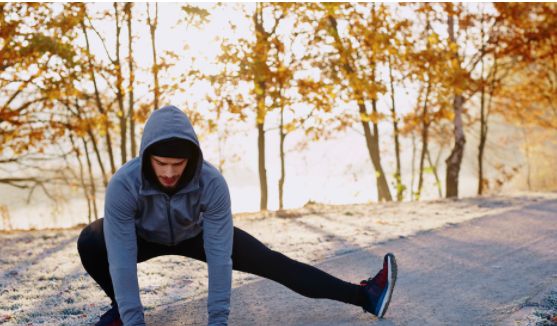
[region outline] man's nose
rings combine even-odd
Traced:
[[[163,171],[163,176],[164,176],[168,178],[173,177],[176,175],[175,171],[176,170],[171,167],[165,167],[165,169]]]

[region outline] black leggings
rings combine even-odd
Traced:
[[[312,266],[293,260],[278,252],[271,250],[258,240],[244,231],[235,227],[234,232],[232,256],[233,269],[257,275],[277,282],[304,296],[312,298],[326,298],[361,306],[363,299],[358,286],[341,280]],[[99,219],[89,225],[82,230],[77,243],[79,253],[84,268],[112,300],[113,305],[115,302],[114,292],[109,270],[107,253],[103,233],[103,219]],[[180,255],[206,262],[203,244],[202,233],[193,238],[185,240],[174,246],[167,246],[153,243],[137,237],[138,255],[137,259],[138,263],[163,255]]]

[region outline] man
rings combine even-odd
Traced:
[[[209,275],[208,308],[208,325],[227,325],[230,303],[232,269],[254,274],[276,281],[305,296],[313,298],[327,298],[356,305],[381,318],[387,310],[397,275],[396,261],[392,253],[385,256],[382,270],[374,277],[357,284],[345,282],[309,265],[298,262],[268,248],[259,241],[240,229],[233,227],[229,190],[223,177],[216,168],[204,160],[196,134],[187,116],[175,106],[168,106],[153,112],[146,123],[141,143],[140,156],[128,162],[117,171],[110,181],[106,194],[104,218],[91,223],[82,231],[78,240],[78,249],[84,268],[112,300],[112,308],[103,315],[96,325],[145,325],[143,310],[140,300],[136,264],[161,255],[180,255],[207,262]]]

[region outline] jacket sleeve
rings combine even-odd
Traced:
[[[232,273],[232,265],[233,227],[230,197],[228,187],[223,177],[220,176],[211,181],[206,194],[209,199],[203,222],[203,234],[204,246],[208,267],[209,278],[208,309],[208,322],[210,326],[223,326],[227,325],[230,308],[231,283]]]
[[[137,208],[137,203],[132,194],[123,182],[114,176],[108,186],[105,201],[105,212],[103,223],[105,241],[107,249],[110,273],[120,316],[125,326],[145,325],[142,305],[140,299],[137,272],[137,244],[134,218]]]

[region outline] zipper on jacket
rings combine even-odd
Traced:
[[[167,209],[167,218],[170,230],[171,242],[172,245],[175,245],[174,240],[173,227],[172,225],[170,213],[171,213],[170,206],[170,198],[167,196],[165,196]]]

